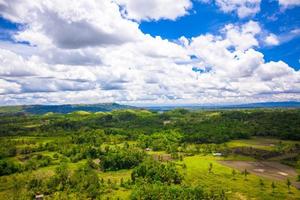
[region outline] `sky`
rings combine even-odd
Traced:
[[[300,101],[300,0],[100,0],[0,0],[0,105],[39,104],[64,104],[116,102],[133,105],[220,104],[285,101]]]

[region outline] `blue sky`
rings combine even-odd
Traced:
[[[266,31],[271,32],[277,35],[288,35],[290,30],[294,30],[300,27],[300,7],[295,7],[283,10],[280,6],[277,1],[267,0],[261,1],[260,12],[254,16],[241,19],[236,15],[225,13],[219,10],[215,4],[205,4],[194,1],[194,5],[192,10],[189,15],[182,17],[175,21],[170,20],[166,20],[143,22],[140,25],[141,30],[145,33],[149,33],[153,36],[160,36],[163,38],[171,40],[175,40],[182,36],[189,38],[196,37],[201,34],[212,33],[216,33],[220,28],[229,23],[243,23],[250,19],[258,21],[265,30]],[[300,69],[300,33],[289,40],[280,45],[271,47],[263,47],[258,49],[263,52],[267,61],[273,60],[277,61],[282,60],[284,61],[296,69]]]
[[[275,101],[300,101],[300,0],[127,0],[87,0],[22,0],[5,0],[0,2],[0,105],[25,104],[49,104],[82,103],[117,102],[128,104],[218,104]]]

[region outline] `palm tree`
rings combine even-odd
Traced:
[[[181,154],[179,157],[180,162],[181,161],[183,161],[183,156]]]
[[[236,172],[233,168],[232,172],[233,180],[236,180],[235,175],[236,177]]]
[[[246,170],[248,169],[245,169],[243,172],[244,176],[244,180],[248,180],[247,177],[250,173]]]
[[[276,187],[276,186],[274,182],[272,182],[271,186],[272,190],[272,193],[273,195],[275,191],[274,191]]]
[[[264,183],[262,179],[259,179],[259,184],[261,188],[262,189],[263,189],[265,184]]]
[[[213,165],[214,164],[210,163],[209,164],[208,172],[211,173],[212,173]]]
[[[290,179],[288,178],[286,183],[288,188],[288,192],[290,193],[290,189],[291,183]]]
[[[124,185],[124,181],[123,176],[120,180],[120,186],[123,187]]]

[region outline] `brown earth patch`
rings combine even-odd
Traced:
[[[297,188],[300,189],[300,183],[295,181],[297,176],[297,173],[294,168],[282,164],[277,162],[269,161],[263,161],[259,162],[251,161],[218,161],[222,164],[229,167],[234,168],[240,171],[242,171],[246,169],[251,173],[262,177],[274,180],[279,180],[284,181],[288,178],[292,181],[293,185]]]
[[[160,155],[156,154],[154,154],[152,155],[155,160],[162,161],[168,161],[172,160],[172,158],[170,154],[158,154]]]

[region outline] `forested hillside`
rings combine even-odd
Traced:
[[[58,105],[32,105],[12,106],[8,106],[0,107],[0,116],[4,114],[37,114],[56,113],[65,114],[78,111],[97,112],[107,112],[115,110],[124,109],[134,109],[134,107],[133,106],[123,105],[115,103],[104,103],[100,104],[80,104]]]
[[[300,140],[300,109],[295,109],[283,110],[279,109],[269,110],[233,110],[211,111],[190,111],[182,109],[178,109],[161,113],[144,110],[122,110],[103,113],[102,112],[92,113],[80,111],[64,115],[51,113],[44,115],[2,116],[0,120],[0,136],[25,135],[42,135],[47,136],[68,135],[72,135],[77,132],[97,130],[102,130],[108,135],[119,135],[131,139],[136,139],[143,135],[150,135],[157,132],[176,131],[181,134],[181,142],[215,143],[219,143],[227,141],[231,139],[246,138],[253,136],[273,136],[282,139],[291,139]]]

